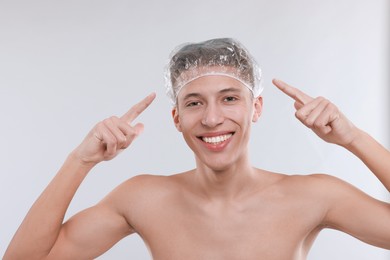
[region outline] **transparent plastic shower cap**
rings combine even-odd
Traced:
[[[185,43],[175,48],[171,54],[169,62],[165,70],[165,77],[166,91],[171,100],[173,105],[176,105],[177,97],[181,89],[189,83],[194,80],[201,77],[211,75],[221,75],[233,78],[244,84],[252,93],[254,97],[258,97],[261,93],[263,89],[261,83],[262,81],[261,70],[256,62],[247,49],[240,43],[236,40],[231,38],[219,38],[197,43]]]

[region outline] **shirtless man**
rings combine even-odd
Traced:
[[[252,167],[249,161],[248,144],[252,122],[256,122],[261,115],[262,99],[255,65],[241,45],[230,39],[217,39],[212,41],[183,47],[172,59],[169,76],[170,93],[174,103],[172,113],[174,124],[196,156],[196,168],[183,173],[167,176],[140,175],[132,178],[120,185],[96,205],[77,214],[63,224],[63,218],[70,202],[80,184],[95,165],[102,161],[113,159],[120,151],[127,148],[142,131],[143,124],[132,125],[133,120],[153,102],[155,94],[149,95],[120,118],[112,117],[104,120],[95,126],[80,145],[70,154],[57,174],[32,207],[16,233],[5,254],[3,259],[92,259],[102,254],[122,238],[137,232],[149,248],[152,258],[157,260],[242,259],[305,259],[312,244],[319,232],[325,228],[338,229],[372,245],[390,249],[390,204],[376,200],[337,178],[322,174],[306,175],[287,175],[270,172]],[[295,100],[296,117],[325,141],[343,146],[362,160],[390,191],[390,153],[370,136],[352,124],[334,105],[324,98],[313,98],[279,80],[273,80],[274,85]],[[205,61],[205,56],[212,57],[215,62]],[[229,61],[229,51],[234,59]]]

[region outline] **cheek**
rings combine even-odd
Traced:
[[[225,115],[235,121],[243,123],[244,122],[248,122],[248,123],[252,122],[253,112],[253,110],[249,108],[247,107],[249,106],[243,106],[235,107],[237,106],[233,107],[228,107],[225,111]]]
[[[196,114],[190,113],[183,113],[179,115],[179,119],[181,128],[183,131],[192,129],[194,125],[197,121],[198,120]]]

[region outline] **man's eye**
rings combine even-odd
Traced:
[[[232,101],[236,101],[237,99],[237,98],[229,96],[230,97],[227,97],[223,100],[226,101],[231,102]]]
[[[187,106],[188,107],[199,106],[201,103],[197,101],[192,102],[187,103],[186,107]]]

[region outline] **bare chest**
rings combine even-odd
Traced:
[[[319,230],[315,230],[321,215],[309,214],[301,209],[308,207],[302,205],[303,202],[287,203],[276,200],[260,201],[256,204],[250,203],[243,205],[200,205],[177,202],[173,205],[163,204],[157,205],[152,209],[146,211],[141,224],[135,227],[149,248],[154,259],[251,259],[304,259],[311,244]]]

